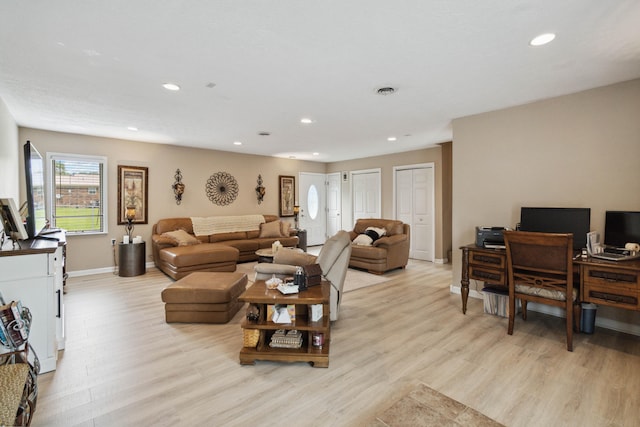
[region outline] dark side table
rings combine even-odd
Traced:
[[[305,253],[307,250],[307,231],[303,229],[298,229],[297,231],[297,235],[299,239],[298,246],[298,248],[302,249]]]
[[[124,277],[129,277],[141,275],[146,273],[145,262],[146,242],[142,242],[140,243],[119,243],[118,249],[119,269],[119,276]]]

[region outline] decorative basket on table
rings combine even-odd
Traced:
[[[260,335],[260,331],[257,329],[244,329],[243,332],[243,346],[246,347],[256,347],[258,343]]]

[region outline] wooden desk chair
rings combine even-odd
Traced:
[[[508,334],[512,336],[514,326],[516,299],[520,299],[522,303],[522,317],[526,320],[528,301],[564,308],[566,312],[567,351],[573,351],[573,345],[572,338],[575,318],[574,305],[578,303],[578,292],[573,285],[573,234],[565,234],[513,231],[504,231],[504,238],[506,247],[509,295],[509,313]]]

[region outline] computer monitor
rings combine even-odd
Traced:
[[[525,231],[555,233],[572,233],[574,250],[579,250],[586,247],[586,239],[587,234],[590,230],[590,208],[565,208],[543,207],[521,207],[520,231]]]
[[[606,211],[605,218],[604,245],[619,248],[624,248],[626,243],[640,243],[640,212],[628,211]]]

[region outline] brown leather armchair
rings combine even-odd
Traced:
[[[409,257],[410,235],[410,226],[398,220],[380,219],[369,219],[359,219],[350,233],[352,242],[360,235],[365,233],[368,227],[384,228],[385,234],[376,240],[370,245],[364,245],[352,244],[352,250],[349,265],[349,267],[364,269],[371,273],[382,274],[393,269],[406,267]]]

